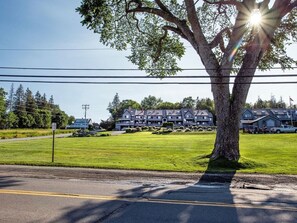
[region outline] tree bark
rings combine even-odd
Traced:
[[[217,102],[216,106],[222,108],[221,112],[217,114],[217,131],[216,138],[213,151],[212,152],[211,159],[215,160],[221,157],[234,161],[238,161],[240,157],[239,146],[239,129],[241,110],[236,110],[232,109],[232,104],[230,104],[227,107],[224,102]]]

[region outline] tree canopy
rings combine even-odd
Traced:
[[[76,9],[82,15],[82,24],[100,35],[100,41],[104,44],[119,50],[131,49],[131,55],[127,58],[133,63],[150,74],[160,77],[176,74],[179,70],[178,61],[185,53],[185,42],[191,45],[202,62],[210,78],[211,88],[214,98],[215,110],[217,117],[217,135],[211,158],[216,159],[221,157],[236,161],[240,158],[239,145],[239,130],[240,114],[245,104],[250,86],[257,68],[267,70],[278,64],[284,69],[296,64],[296,60],[286,55],[286,47],[297,40],[297,0],[203,0],[199,1],[189,0],[180,1],[174,0],[82,0],[81,6]],[[254,18],[257,13],[258,23]]]
[[[6,97],[7,93],[0,87],[0,129],[7,128],[49,128],[52,122],[56,122],[58,127],[58,128],[65,127],[68,121],[68,116],[65,112],[60,109],[58,105],[53,104],[54,100],[52,95],[48,102],[44,93],[42,97],[39,91],[34,96],[31,90],[28,87],[25,92],[23,85],[19,85],[19,86],[14,93],[14,87],[12,84],[7,100]]]

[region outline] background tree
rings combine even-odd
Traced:
[[[14,85],[12,82],[8,97],[7,102],[7,108],[10,113],[13,109],[14,99]]]
[[[27,126],[31,126],[31,123],[29,123],[33,120],[30,118],[32,117],[28,118],[26,110],[26,104],[24,88],[23,88],[22,84],[20,84],[15,93],[14,98],[14,102],[13,111],[16,115],[18,118],[18,127],[21,128],[26,128]]]
[[[195,99],[191,98],[193,97],[191,96],[184,98],[182,102],[181,103],[182,108],[189,108],[193,109],[195,106]]]
[[[116,117],[121,117],[125,110],[128,109],[135,109],[139,110],[141,109],[141,105],[137,102],[133,100],[129,99],[125,99],[127,100],[123,100],[119,105],[118,111],[117,112]]]
[[[69,115],[68,122],[67,124],[70,125],[75,121],[75,117],[71,115],[70,117]]]
[[[141,69],[145,70],[151,75],[155,75],[159,77],[176,74],[178,70],[177,62],[184,54],[185,48],[182,42],[181,38],[190,44],[200,58],[210,78],[217,119],[217,131],[215,143],[211,158],[216,159],[220,157],[236,161],[240,158],[239,145],[239,126],[241,113],[244,107],[250,86],[257,68],[264,70],[268,69],[278,64],[283,68],[288,68],[296,61],[286,55],[285,46],[290,42],[297,40],[297,14],[296,10],[297,0],[265,0],[261,1],[251,0],[206,0],[202,1],[186,0],[182,1],[156,0],[152,1],[132,0],[82,0],[81,5],[77,10],[83,17],[82,24],[100,35],[100,41],[104,44],[120,50],[131,48],[131,55],[127,58]],[[234,76],[234,84],[230,86],[232,72]],[[256,21],[255,17],[262,18]]]
[[[35,99],[38,109],[42,109],[42,97],[39,91],[37,91],[35,95]]]
[[[156,109],[180,109],[182,108],[181,103],[177,102],[176,103],[168,102],[161,102],[157,107]]]
[[[1,89],[0,87],[0,129],[1,129],[5,128],[6,120],[5,122],[6,118],[6,108],[7,110],[6,105],[6,99],[5,101],[6,95],[7,94],[2,87]]]
[[[119,106],[121,101],[120,100],[118,93],[116,93],[116,95],[114,97],[112,102],[110,102],[107,109],[111,115],[112,118],[115,122],[118,117],[119,119],[118,112]]]
[[[162,103],[162,99],[161,98],[157,98],[154,96],[148,95],[150,96],[146,97],[142,100],[140,104],[141,104],[142,109],[146,110],[151,109],[157,109],[160,103]]]

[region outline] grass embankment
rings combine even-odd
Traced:
[[[51,129],[11,129],[9,130],[0,130],[0,139],[4,139],[19,138],[33,137],[40,136],[44,136],[53,134]],[[60,129],[62,130],[56,130],[56,134],[72,133],[75,130],[64,129]]]
[[[126,134],[117,136],[105,137],[71,138],[66,138],[56,139],[55,156],[55,163],[51,164],[51,140],[47,139],[15,142],[0,142],[0,164],[52,165],[107,168],[130,169],[178,171],[196,172],[194,171],[230,171],[234,168],[226,169],[209,166],[209,159],[207,155],[211,153],[215,136],[215,134],[155,135],[143,132],[144,133]],[[272,173],[297,174],[296,162],[297,156],[297,139],[296,134],[276,134],[246,135],[241,135],[241,158],[236,166],[237,172],[254,173]]]

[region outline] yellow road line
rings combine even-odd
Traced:
[[[236,208],[253,209],[278,210],[283,211],[297,212],[297,207],[286,207],[270,205],[256,204],[236,204],[232,203],[214,202],[195,201],[185,200],[160,199],[154,198],[132,198],[128,197],[110,196],[97,195],[77,194],[64,193],[52,192],[34,191],[18,190],[14,190],[0,189],[0,194],[24,195],[35,196],[59,197],[64,198],[90,199],[93,200],[116,201],[136,202],[166,204],[181,205],[203,206],[214,207]]]

